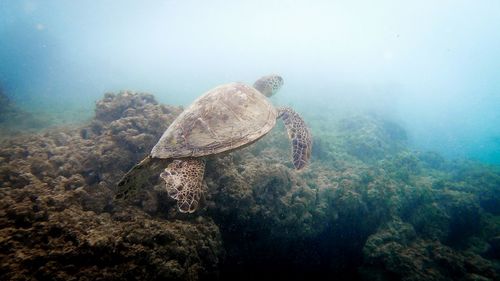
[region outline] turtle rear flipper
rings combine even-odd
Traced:
[[[157,180],[158,175],[161,170],[165,167],[168,160],[164,159],[153,158],[150,156],[148,156],[129,170],[122,178],[117,185],[117,191],[114,199],[121,200],[128,200],[134,198],[139,192],[139,191],[144,189],[148,186],[153,186]]]
[[[176,200],[180,212],[185,213],[193,213],[198,207],[203,191],[203,179],[205,167],[205,162],[199,159],[185,159],[183,160],[174,160],[165,170],[160,176],[166,183],[166,189],[170,197]]]
[[[292,143],[292,159],[294,166],[297,170],[303,169],[308,163],[311,155],[312,143],[312,137],[309,129],[299,114],[292,109],[288,107],[278,108],[278,118],[281,118],[283,121],[287,130],[288,135]]]

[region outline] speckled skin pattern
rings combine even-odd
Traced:
[[[266,96],[269,97],[277,93],[282,86],[284,82],[282,77],[281,76],[272,74],[274,75],[270,75],[264,76],[259,79],[254,83],[253,87]]]
[[[308,163],[311,155],[312,145],[312,137],[310,131],[302,118],[292,109],[288,107],[283,107],[278,110],[278,117],[282,119],[284,123],[287,130],[288,135],[292,143],[292,159],[294,166],[297,170],[303,169]]]
[[[165,182],[167,191],[170,197],[176,200],[180,212],[185,213],[192,213],[197,209],[203,190],[202,185],[205,167],[205,162],[198,159],[187,159],[183,160],[175,160],[171,163],[168,166],[160,176]]]

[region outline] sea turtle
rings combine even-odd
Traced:
[[[268,75],[259,79],[254,83],[253,87],[239,82],[226,84],[213,88],[197,99],[178,116],[163,134],[148,156],[133,168],[120,180],[117,198],[124,198],[142,186],[148,176],[145,168],[155,165],[162,168],[167,166],[159,176],[164,180],[166,190],[169,196],[176,200],[179,211],[185,213],[192,213],[197,209],[203,190],[203,180],[205,167],[204,156],[212,155],[231,151],[253,143],[265,135],[275,126],[277,117],[283,120],[292,145],[292,158],[294,167],[298,170],[303,169],[308,162],[311,154],[312,140],[310,131],[301,117],[289,107],[275,108],[266,97],[274,95],[283,85],[283,78],[277,75]]]

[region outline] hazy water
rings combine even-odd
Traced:
[[[500,18],[500,1],[494,1],[186,1],[36,1],[0,0],[0,83],[10,97],[23,107],[32,111],[48,111],[68,119],[86,118],[92,114],[93,104],[104,92],[125,89],[152,92],[162,103],[187,104],[203,92],[219,84],[232,81],[251,82],[263,74],[280,73],[285,79],[285,87],[275,99],[276,103],[291,104],[308,116],[320,118],[355,110],[378,112],[403,124],[416,148],[436,150],[447,156],[474,158],[493,163],[500,163],[500,36],[498,29]]]

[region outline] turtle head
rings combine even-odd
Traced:
[[[278,92],[284,82],[282,77],[278,75],[273,74],[271,75],[263,76],[256,81],[253,86],[256,89],[264,95],[268,97],[272,96],[273,95],[277,92]]]

